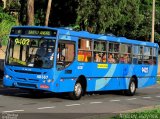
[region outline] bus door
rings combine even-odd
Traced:
[[[75,56],[75,47],[76,42],[72,41],[64,40],[59,40],[58,43],[57,47],[56,60],[56,78],[59,79],[60,83],[60,87],[61,91],[71,91],[75,82],[74,80],[76,79],[75,76],[76,72],[75,68],[76,66],[74,62]]]

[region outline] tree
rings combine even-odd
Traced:
[[[141,14],[139,9],[140,7],[140,1],[138,0],[127,1],[125,0],[121,0],[117,5],[119,6],[117,6],[120,10],[120,16],[118,19],[117,17],[118,21],[117,23],[113,25],[112,29],[110,31],[116,35],[119,36],[124,36],[130,38],[135,39],[137,38],[138,28],[139,30],[139,25],[143,22],[144,16],[145,15]]]
[[[52,0],[48,0],[48,4],[46,13],[45,26],[48,26],[49,17],[51,8]]]
[[[152,18],[151,20],[152,14],[152,1],[150,0],[134,0],[130,1],[124,0],[79,0],[79,5],[77,11],[77,20],[76,24],[80,25],[82,30],[87,30],[88,26],[92,26],[94,28],[93,32],[96,33],[104,33],[104,34],[108,33],[112,33],[116,35],[117,36],[123,36],[128,38],[135,39],[149,40],[151,35],[151,26]],[[156,40],[159,35],[159,40],[160,38],[160,21],[159,23],[160,15],[160,1],[156,0],[156,9],[155,30],[155,34]]]
[[[34,0],[27,0],[27,24],[30,25],[34,25]]]
[[[7,44],[9,33],[11,29],[12,26],[16,25],[16,18],[15,18],[11,15],[7,15],[9,14],[5,13],[2,7],[0,7],[0,37],[3,41],[2,42],[5,46]]]
[[[86,30],[86,27],[91,26],[95,28],[94,32],[97,33],[105,33],[103,34],[109,33],[113,33],[119,36],[134,35],[135,30],[137,29],[143,18],[143,14],[142,16],[139,12],[139,0],[134,0],[130,1],[122,0],[121,1],[117,0],[86,0],[80,0],[78,9],[77,10],[77,15],[78,13],[77,19],[77,23],[81,25],[82,26],[86,26],[81,28]],[[129,34],[128,31],[128,30],[130,30]]]
[[[4,10],[7,6],[7,0],[2,0],[3,2],[3,6],[4,4],[3,8]]]

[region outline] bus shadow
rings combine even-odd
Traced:
[[[54,98],[67,99],[67,98],[65,94],[58,94],[50,92],[40,92],[36,91],[38,92],[33,92],[31,93],[30,91],[21,89],[10,88],[0,87],[0,95],[8,96],[19,97],[24,98],[37,99],[41,99]]]
[[[0,89],[0,95],[8,96],[19,97],[23,98],[38,99],[47,99],[51,98],[60,99],[71,100],[67,94],[68,93],[62,93],[58,94],[60,93],[45,92],[39,91],[31,92],[28,90],[19,89],[11,88],[6,88],[1,86]],[[82,100],[88,98],[97,99],[110,96],[125,96],[123,91],[102,91],[100,92],[91,92],[84,94],[86,95],[82,97]],[[136,93],[135,96],[138,96],[142,94]]]
[[[123,91],[99,91],[97,92],[90,92],[86,94],[90,96],[94,95],[92,96],[97,95],[105,96],[112,95],[116,95],[114,96],[118,95],[122,95],[123,97],[124,93]]]

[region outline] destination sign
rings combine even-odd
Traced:
[[[26,29],[22,28],[24,29],[20,29],[16,28],[17,29],[12,29],[11,32],[11,34],[22,35],[26,35],[39,36],[54,36],[54,38],[57,34],[57,31],[55,30],[41,29],[27,29],[29,28]]]

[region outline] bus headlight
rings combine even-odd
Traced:
[[[11,76],[7,75],[4,76],[4,77],[11,80],[13,78]]]

